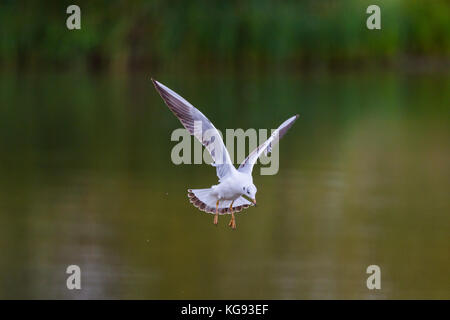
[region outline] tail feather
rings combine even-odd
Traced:
[[[216,209],[217,197],[213,193],[212,187],[207,189],[188,189],[188,196],[191,203],[200,210],[209,213],[215,213]],[[239,212],[253,205],[251,202],[242,197],[240,197],[234,201],[233,206],[233,212]],[[230,207],[232,200],[223,200],[219,202],[218,211],[220,215],[227,214],[231,214]]]

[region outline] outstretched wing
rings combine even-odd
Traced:
[[[264,152],[266,154],[271,151],[273,145],[278,142],[279,138],[280,140],[288,130],[294,123],[299,116],[300,115],[295,115],[284,122],[277,128],[267,140],[250,153],[248,157],[242,162],[238,169],[238,171],[245,173],[251,174],[253,167],[260,155]]]
[[[152,79],[153,84],[168,107],[177,117],[190,134],[195,136],[206,148],[209,152],[214,162],[213,164],[216,168],[216,172],[219,179],[221,179],[233,170],[236,170],[232,164],[229,154],[223,142],[221,135],[210,121],[197,109],[179,95],[156,80]]]

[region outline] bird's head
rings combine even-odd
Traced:
[[[245,187],[243,187],[244,195],[249,198],[254,203],[252,204],[256,205],[256,194],[257,190],[256,186],[252,183],[251,184]]]

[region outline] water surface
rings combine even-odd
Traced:
[[[215,170],[207,165],[173,165],[170,159],[172,131],[181,126],[151,86],[148,75],[102,76],[55,74],[1,75],[0,83],[0,298],[59,298],[214,299],[303,299],[450,298],[450,206],[448,198],[450,187],[450,138],[449,125],[450,77],[440,74],[400,75],[374,74],[284,76],[162,76],[159,80],[176,90],[204,112],[218,128],[273,128],[295,113],[302,115],[280,144],[280,170],[276,176],[254,176],[259,206],[237,216],[238,230],[227,228],[228,217],[221,217],[218,228],[213,226],[213,216],[199,211],[187,202],[186,189],[208,187],[216,182]],[[78,264],[82,271],[82,291],[66,290],[66,266]],[[369,291],[366,286],[366,267],[372,264],[380,265],[382,273],[382,290]]]

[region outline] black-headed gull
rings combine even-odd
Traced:
[[[259,146],[253,151],[249,155],[240,165],[237,170],[232,163],[231,159],[220,134],[210,121],[198,110],[182,97],[156,80],[152,79],[153,84],[168,107],[177,117],[190,134],[195,136],[208,150],[214,162],[213,164],[216,168],[216,172],[219,179],[219,184],[205,189],[188,189],[188,196],[191,203],[202,211],[215,214],[214,219],[214,224],[218,225],[218,215],[227,214],[231,214],[231,219],[228,225],[235,229],[236,223],[234,213],[239,212],[251,206],[256,205],[256,196],[257,188],[253,183],[252,174],[252,170],[255,163],[259,157],[263,152],[271,152],[272,145],[278,141],[287,131],[293,124],[298,117],[298,115],[293,116],[281,124],[264,143]],[[213,133],[205,136],[205,132]],[[244,196],[249,198],[251,202],[247,200]]]

